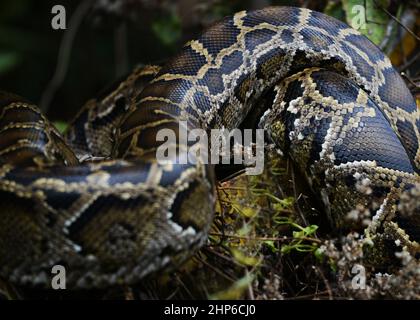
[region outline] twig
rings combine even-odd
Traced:
[[[333,300],[333,296],[331,288],[324,274],[321,269],[317,266],[316,265],[315,269],[317,272],[321,277],[323,281],[329,296],[329,300]]]
[[[69,26],[64,35],[60,44],[56,66],[54,74],[43,93],[39,104],[42,111],[47,112],[53,98],[57,90],[62,84],[68,69],[74,39],[78,29],[84,17],[92,5],[92,0],[81,1],[81,2],[76,9],[69,22]]]
[[[309,237],[297,237],[299,238],[293,237],[251,237],[235,235],[230,235],[219,233],[212,232],[208,234],[210,235],[238,239],[242,240],[246,240],[253,241],[251,240],[258,241],[288,241],[297,239],[311,241],[320,244],[322,243],[322,241],[318,239]]]
[[[220,181],[218,182],[222,183],[230,180],[246,172],[246,169],[242,169],[235,172],[224,178]]]
[[[309,225],[298,203],[299,197],[300,199],[301,194],[297,195],[297,191],[295,181],[295,174],[293,166],[291,166],[291,179],[292,181],[294,198],[296,199],[295,203],[295,207],[297,211],[305,226],[307,226]],[[289,164],[289,161],[288,162]]]
[[[329,294],[327,290],[325,291],[319,292],[312,294],[297,296],[295,297],[285,298],[285,300],[305,300],[311,298],[319,297],[320,296]]]
[[[175,278],[176,280],[182,287],[189,296],[190,299],[193,299],[194,297],[194,296],[182,280],[177,273],[176,275],[175,273]]]
[[[399,71],[403,71],[410,67],[413,63],[417,62],[420,57],[420,51],[419,51],[409,60],[397,69],[399,69]]]
[[[15,288],[12,284],[8,283],[2,279],[0,279],[0,295],[4,295],[4,297],[8,300],[20,300],[24,298],[19,292],[17,288]]]
[[[420,41],[420,37],[419,37],[412,31],[407,27],[396,17],[390,13],[387,9],[380,5],[374,0],[374,4],[388,15],[393,19],[403,28],[418,41]]]
[[[411,80],[411,78],[403,72],[400,73],[402,77],[403,77],[412,85],[417,89],[420,89],[420,84],[418,84]]]
[[[206,252],[207,252],[216,256],[226,261],[227,262],[239,267],[243,267],[245,266],[236,261],[232,258],[228,256],[223,255],[223,254],[218,252],[212,248],[208,247],[204,248]]]
[[[176,287],[173,292],[169,294],[170,295],[166,297],[165,300],[170,300],[174,299],[175,295],[180,291],[180,288],[178,287]]]
[[[218,274],[224,278],[232,282],[233,282],[237,281],[228,275],[219,270],[204,260],[198,257],[197,256],[197,260],[198,260],[206,266],[211,269]]]

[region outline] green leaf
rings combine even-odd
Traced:
[[[246,266],[255,266],[259,264],[261,260],[259,258],[245,255],[244,253],[237,249],[233,248],[231,248],[232,255],[238,263],[239,263]]]
[[[320,262],[322,262],[323,261],[325,256],[324,254],[324,250],[320,249],[322,248],[318,248],[314,251],[314,255],[316,259]]]
[[[310,226],[306,227],[299,231],[294,231],[293,233],[293,237],[296,238],[300,238],[307,237],[315,233],[318,228],[318,226],[316,225],[308,225]]]
[[[258,210],[255,209],[250,207],[244,207],[241,209],[239,209],[240,214],[248,218],[251,218],[257,215],[258,214]]]
[[[280,225],[289,224],[293,224],[293,221],[288,217],[275,215],[274,217],[273,215],[273,222]]]
[[[300,244],[295,245],[295,249],[299,252],[311,252],[315,250],[316,246],[312,244],[302,244],[298,243]]]
[[[263,243],[272,251],[270,252],[276,253],[278,252],[278,248],[275,246],[275,242],[272,240],[265,240]]]
[[[169,46],[170,47],[175,45],[181,37],[181,23],[179,17],[174,12],[170,16],[165,19],[160,19],[155,21],[152,25],[152,29],[155,34],[165,46]]]
[[[326,14],[340,20],[345,20],[345,13],[342,7],[340,2],[334,1],[329,1],[325,7],[324,12]]]
[[[304,236],[309,236],[314,234],[318,228],[318,226],[316,225],[310,225],[306,227],[305,227],[303,231],[304,231]]]
[[[294,201],[294,197],[289,197],[284,199],[280,199],[276,197],[274,200],[276,200],[276,203],[273,204],[273,208],[277,211],[281,211],[289,208],[293,206]],[[271,198],[273,198],[272,196]]]
[[[294,248],[294,246],[290,245],[282,245],[281,248],[280,252],[283,254],[287,254],[291,252]]]
[[[19,59],[17,54],[15,53],[10,52],[6,53],[0,53],[0,73],[4,73],[10,70],[11,69],[18,63]]]
[[[330,258],[329,263],[328,261],[330,267],[333,272],[337,272],[338,268],[337,264],[331,259]]]
[[[65,122],[60,121],[56,121],[53,123],[54,125],[60,133],[63,133],[65,131],[68,126],[69,125]]]

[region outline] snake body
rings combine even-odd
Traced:
[[[367,236],[380,239],[386,230],[411,250],[418,252],[420,225],[418,212],[408,216],[399,215],[399,198],[413,191],[419,182],[420,158],[419,138],[420,118],[414,99],[386,56],[366,38],[336,19],[308,9],[289,7],[271,7],[261,10],[237,13],[210,28],[197,39],[190,42],[162,68],[149,66],[137,69],[108,94],[85,104],[63,138],[33,104],[13,94],[0,93],[0,275],[14,283],[49,286],[52,265],[66,266],[67,286],[87,288],[135,282],[162,268],[178,265],[192,255],[206,240],[213,216],[215,178],[212,165],[201,164],[158,164],[155,158],[156,148],[162,143],[155,140],[159,129],[171,129],[179,136],[179,121],[186,121],[188,129],[236,128],[262,97],[270,104],[259,122],[273,142],[291,157],[306,176],[314,191],[320,194],[332,225],[338,230],[345,228],[345,215],[359,204],[372,212],[373,219],[366,232]]]

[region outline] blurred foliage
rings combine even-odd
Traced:
[[[19,61],[18,54],[13,52],[6,52],[1,54],[0,55],[0,71],[4,73],[11,69],[17,65]]]
[[[60,133],[64,133],[68,125],[67,122],[60,121],[56,121],[52,123],[54,124],[53,125],[57,128]]]
[[[178,42],[181,37],[181,25],[179,17],[176,13],[172,12],[168,19],[158,19],[152,23],[152,29],[157,37],[164,45],[169,47],[173,46]]]

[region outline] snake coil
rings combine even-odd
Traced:
[[[420,118],[414,99],[387,57],[365,37],[338,20],[312,10],[290,7],[271,7],[257,11],[236,13],[210,28],[198,39],[190,42],[162,68],[150,66],[138,68],[107,95],[87,103],[79,113],[63,138],[33,103],[3,91],[0,96],[0,275],[16,283],[47,286],[52,266],[58,264],[66,265],[68,287],[98,287],[121,283],[132,283],[157,270],[177,265],[192,255],[205,241],[212,221],[214,200],[213,166],[201,164],[158,164],[155,159],[157,131],[170,128],[179,135],[179,121],[186,121],[189,129],[236,128],[262,97],[271,102],[260,122],[272,141],[291,157],[306,176],[314,191],[320,194],[332,225],[338,230],[345,227],[345,215],[359,204],[372,211],[373,218],[365,233],[369,237],[380,239],[385,230],[413,252],[419,252],[420,222],[417,202],[414,214],[402,216],[400,198],[418,189],[420,164],[419,134]]]

